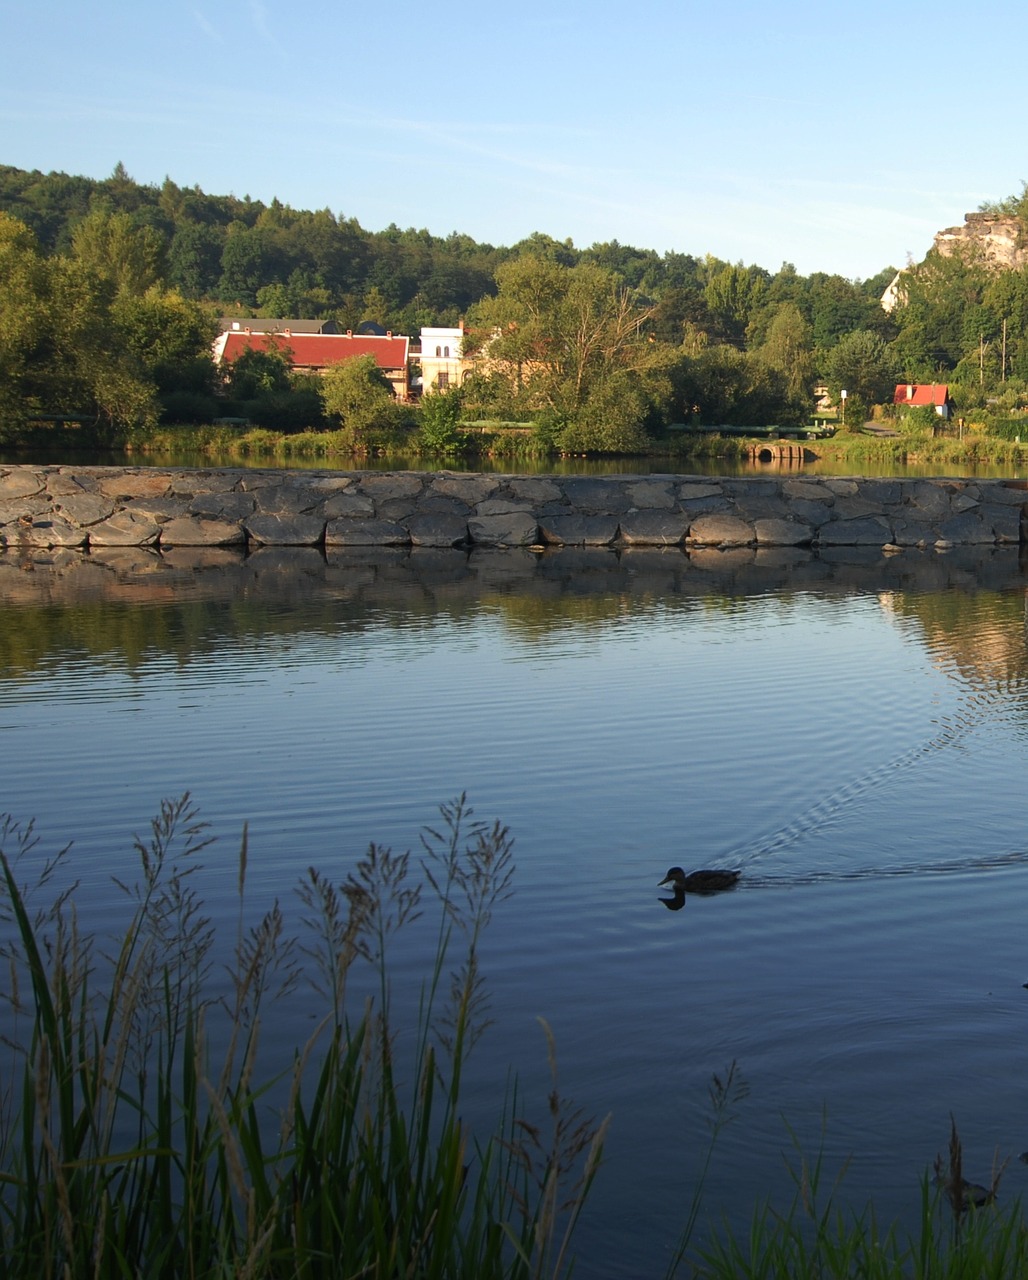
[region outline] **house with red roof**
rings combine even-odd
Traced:
[[[912,408],[922,406],[933,406],[937,414],[944,418],[950,418],[953,407],[946,384],[908,384],[896,384],[893,403],[898,408]]]
[[[222,332],[213,345],[215,364],[230,363],[246,350],[253,349],[262,350],[277,349],[289,355],[294,371],[320,374],[333,365],[360,356],[371,355],[390,384],[397,399],[406,403],[410,396],[409,355],[410,338],[388,332],[382,335],[369,334],[298,333],[286,327],[270,333],[256,331],[242,322],[245,327]]]

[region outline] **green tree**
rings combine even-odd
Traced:
[[[116,298],[111,309],[112,319],[124,341],[126,353],[134,357],[157,393],[166,417],[175,417],[187,409],[188,416],[208,419],[214,415],[214,369],[210,349],[217,332],[217,325],[196,302],[186,300],[178,293],[153,287],[140,297],[123,295]]]
[[[20,222],[0,212],[0,407],[4,432],[10,436],[33,414],[46,413],[96,415],[100,437],[111,443],[155,423],[158,411],[156,388],[151,372],[127,339],[114,308],[114,283],[101,279],[77,258],[44,258],[32,233]]]
[[[981,336],[980,322],[969,319],[968,312],[982,304],[992,276],[979,251],[969,247],[959,252],[944,255],[933,249],[922,263],[905,271],[902,280],[905,303],[895,311],[895,321],[899,328],[894,350],[906,376],[915,382],[934,379],[941,370],[951,370],[978,346]]]
[[[273,238],[266,229],[248,227],[238,223],[231,226],[221,254],[222,272],[218,287],[220,297],[227,301],[233,300],[248,307],[256,305],[258,290],[264,285],[279,281],[282,275],[280,256],[276,251]]]
[[[353,446],[360,447],[366,445],[370,431],[376,428],[392,429],[398,426],[404,416],[388,382],[371,354],[338,362],[327,370],[321,380],[321,393],[325,412],[328,417],[338,419],[349,435]]]
[[[507,380],[513,402],[578,428],[581,440],[596,434],[597,404],[609,401],[608,384],[615,378],[627,405],[633,405],[634,430],[640,431],[650,408],[664,395],[664,377],[658,344],[651,343],[644,330],[652,309],[638,304],[616,275],[588,261],[569,267],[552,257],[522,256],[504,263],[497,271],[497,296],[485,300],[469,315],[472,347],[477,337],[487,367]]]
[[[0,211],[0,392],[0,436],[17,428],[32,409],[39,409],[47,405],[46,368],[50,359],[55,323],[50,270],[31,231],[23,223]]]
[[[266,348],[250,347],[240,353],[227,367],[225,374],[225,385],[230,397],[237,401],[250,401],[266,397],[279,392],[288,392],[291,386],[292,361],[289,349],[283,344],[269,342]]]
[[[181,290],[186,297],[196,298],[213,296],[222,270],[221,264],[224,236],[216,227],[204,224],[187,223],[176,228],[168,250],[167,276],[170,283]]]
[[[804,319],[798,306],[791,302],[779,307],[768,329],[766,339],[756,352],[757,357],[771,369],[776,370],[784,376],[786,393],[790,403],[788,413],[780,421],[797,422],[805,420],[812,410],[815,373],[811,328]]]
[[[793,420],[789,415],[795,411],[788,394],[786,374],[761,359],[759,355],[746,352],[726,343],[700,347],[689,357],[684,386],[686,409],[696,412],[703,423],[713,426],[721,424],[758,426]]]
[[[445,456],[453,456],[462,453],[467,440],[458,430],[463,408],[463,392],[461,387],[451,387],[446,390],[428,392],[422,397],[418,414],[418,436],[420,445],[429,453]]]
[[[100,280],[109,283],[117,294],[140,296],[164,279],[165,242],[152,226],[137,225],[128,214],[98,207],[77,225],[72,232],[72,256]]]
[[[842,390],[846,390],[849,396],[867,405],[891,402],[893,392],[899,376],[895,356],[878,335],[868,331],[858,331],[844,337],[829,353],[827,371],[829,389],[837,400]]]
[[[704,293],[712,333],[717,339],[742,347],[751,317],[757,309],[767,288],[767,273],[757,267],[723,266],[709,277]]]
[[[98,280],[95,272],[76,259],[51,259],[51,285],[56,323],[48,381],[54,405],[60,410],[93,410],[97,416],[97,436],[105,443],[118,444],[153,427],[159,415],[159,403],[153,373],[135,350],[119,319],[117,309],[118,295],[112,296],[113,282]]]

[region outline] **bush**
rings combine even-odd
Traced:
[[[467,446],[466,437],[458,430],[462,409],[462,396],[459,388],[453,388],[443,392],[434,392],[426,394],[421,401],[418,413],[418,428],[417,441],[419,448],[427,453],[450,457],[463,453]]]

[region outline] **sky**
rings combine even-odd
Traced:
[[[1024,0],[996,0],[980,12],[957,0],[778,0],[519,0],[511,5],[395,0],[390,3],[170,0],[0,0],[0,164],[104,178],[121,162],[137,182],[185,186],[342,214],[374,232],[394,223],[508,246],[537,231],[584,248],[604,241],[778,269],[786,261],[806,276],[818,270],[860,280],[925,257],[935,234],[986,202],[1020,194],[1028,169],[1022,148],[1028,92],[1024,68],[1028,13]]]

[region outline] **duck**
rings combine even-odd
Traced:
[[[740,870],[711,869],[695,871],[687,874],[681,867],[676,866],[670,868],[658,887],[670,886],[677,894],[681,893],[706,894],[728,890],[735,887],[741,875]]]

